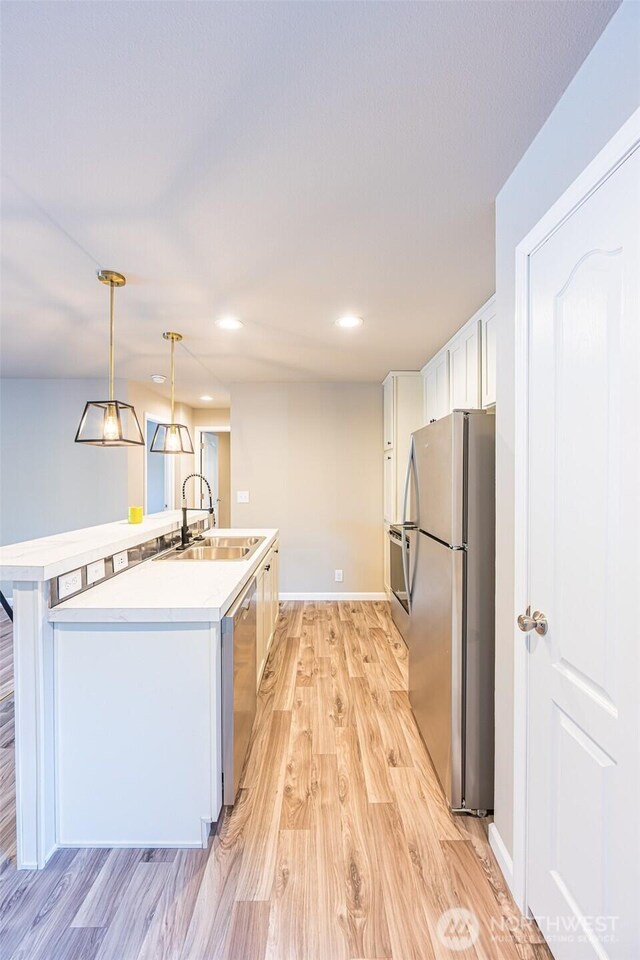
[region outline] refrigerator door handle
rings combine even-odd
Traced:
[[[402,522],[401,526],[402,546],[402,557],[403,571],[408,609],[409,614],[411,613],[412,599],[412,584],[410,574],[410,560],[408,546],[407,529],[415,529],[415,525],[407,519],[408,500],[412,477],[415,471],[415,455],[414,440],[412,435],[411,440],[404,487]],[[413,484],[416,491],[417,498],[417,484]]]
[[[406,526],[402,525],[401,534],[402,539],[401,543],[402,555],[402,562],[405,590],[407,601],[408,613],[411,614],[412,596],[411,585],[409,579],[408,543]]]
[[[415,528],[416,524],[411,520],[407,516],[408,503],[412,477],[414,477],[416,468],[415,446],[413,435],[411,438],[409,454],[405,478],[403,500],[402,528]],[[414,485],[414,492],[416,511],[416,517],[418,516],[417,481]]]

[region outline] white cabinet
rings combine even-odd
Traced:
[[[395,458],[392,451],[385,451],[383,455],[384,457],[384,471],[383,475],[384,481],[384,520],[388,523],[394,523],[396,498],[395,485]]]
[[[424,424],[448,415],[453,409],[476,409],[493,406],[496,401],[496,358],[495,295],[481,307],[434,358],[427,363],[421,371],[424,381]]]
[[[496,404],[496,319],[495,298],[491,298],[484,309],[480,319],[481,337],[481,404],[483,408]]]
[[[390,582],[390,562],[389,539],[389,524],[385,523],[383,527],[383,579],[384,589],[388,597],[391,591]]]
[[[395,431],[394,417],[395,411],[395,379],[394,375],[388,375],[383,384],[383,433],[384,449],[389,449],[394,447]]]
[[[450,410],[461,409],[477,409],[480,405],[480,323],[473,318],[450,342],[449,346],[450,366]]]
[[[424,422],[428,423],[448,415],[451,411],[449,377],[449,349],[444,349],[423,368],[422,373],[424,381]]]
[[[383,446],[384,510],[384,519],[388,524],[401,522],[404,481],[409,451],[411,433],[422,426],[423,391],[421,374],[417,371],[391,371],[383,382],[384,424]]]
[[[272,550],[272,581],[271,608],[272,636],[275,631],[279,614],[279,546],[277,543]]]
[[[256,654],[257,684],[259,688],[275,629],[279,610],[279,546],[277,542],[267,554],[257,573],[257,596],[256,605],[257,627]]]
[[[264,617],[265,599],[264,568],[262,564],[257,574],[256,613],[257,624],[256,625],[256,666],[257,688],[260,684],[266,657],[266,643]]]

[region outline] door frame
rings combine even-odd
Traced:
[[[515,386],[514,487],[515,499],[514,522],[514,600],[513,628],[514,646],[513,783],[513,848],[511,890],[518,907],[525,916],[529,916],[527,887],[528,867],[527,833],[528,827],[528,794],[529,654],[516,625],[516,616],[525,610],[530,600],[528,595],[529,573],[529,406],[530,258],[549,238],[615,171],[640,145],[640,109],[638,109],[517,246],[515,256]],[[493,841],[499,848],[504,845],[493,830]]]
[[[165,458],[165,467],[164,474],[166,511],[175,510],[175,455],[157,454]],[[145,445],[143,461],[143,512],[146,517],[147,513],[147,457],[149,453],[147,446],[147,429],[149,421],[156,424],[164,423],[163,418],[148,412],[144,412],[144,435]]]
[[[201,446],[203,433],[231,433],[231,428],[229,423],[224,425],[198,425],[194,427],[194,433],[195,441],[194,454],[195,458],[194,463],[194,468],[197,472],[201,470]],[[200,492],[202,496],[204,494],[202,481],[200,481]],[[219,523],[219,520],[216,507],[216,523]]]

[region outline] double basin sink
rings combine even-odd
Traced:
[[[230,561],[248,560],[256,551],[264,541],[266,537],[246,536],[220,536],[204,533],[204,540],[193,543],[185,549],[176,548],[155,559],[162,561],[167,560],[173,561],[182,560],[199,560],[209,561],[213,560]]]

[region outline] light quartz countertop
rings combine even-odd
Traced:
[[[218,528],[214,534],[222,536],[265,536],[265,541],[247,561],[231,561],[147,560],[125,572],[61,603],[49,611],[49,621],[56,622],[100,623],[204,622],[218,621],[223,617],[250,578],[259,568],[278,535],[277,529],[230,529]]]
[[[180,509],[147,515],[140,524],[130,524],[127,519],[0,547],[0,580],[41,582],[93,561],[179,529],[183,520]],[[189,523],[209,517],[208,511],[190,511],[188,515]]]

